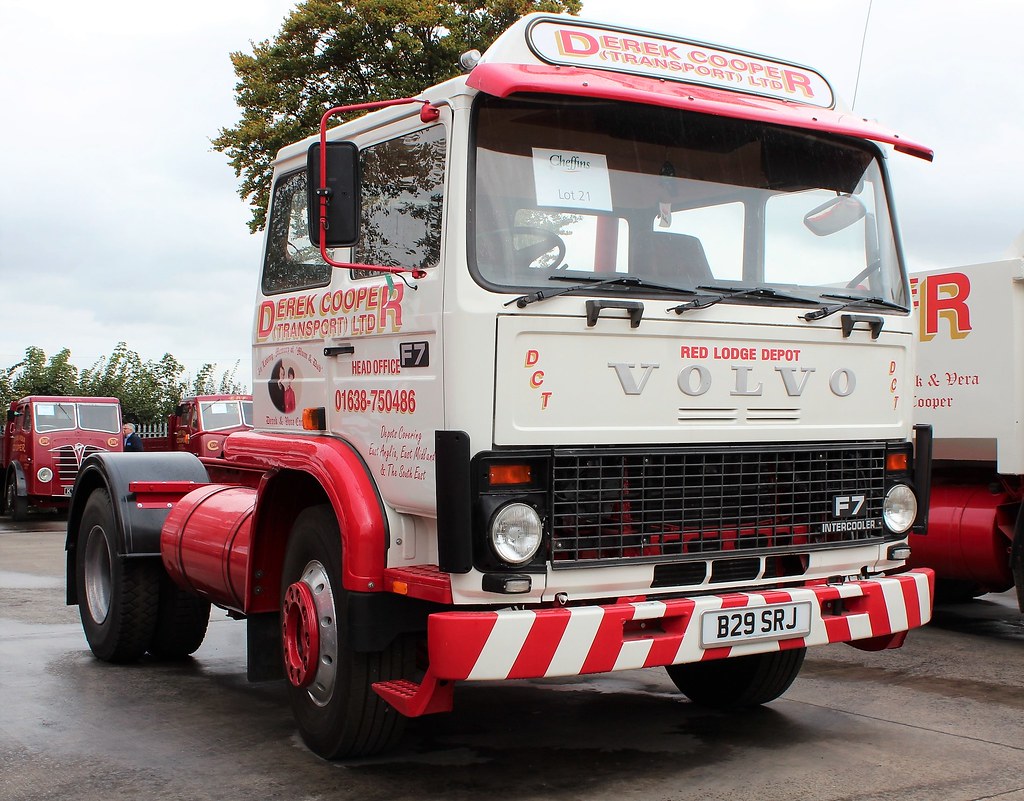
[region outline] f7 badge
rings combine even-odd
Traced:
[[[851,518],[860,516],[865,507],[866,496],[862,494],[854,495],[840,495],[834,496],[833,503],[833,517],[841,519]]]
[[[401,368],[412,368],[429,366],[429,351],[428,342],[424,341],[418,341],[414,342],[402,342],[399,346],[399,358]]]

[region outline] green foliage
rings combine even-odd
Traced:
[[[248,390],[238,382],[237,377],[238,361],[232,369],[221,374],[219,380],[215,374],[215,365],[207,363],[201,367],[194,378],[188,384],[187,395],[240,394],[247,394]]]
[[[141,423],[162,423],[186,395],[224,393],[243,394],[248,391],[238,383],[236,376],[238,364],[217,378],[215,364],[204,364],[193,378],[184,375],[185,367],[170,354],[166,354],[158,361],[144,361],[122,341],[110,355],[99,359],[92,367],[79,371],[70,361],[71,351],[65,348],[48,360],[43,349],[29,346],[22,361],[0,372],[0,404],[7,409],[11,401],[29,395],[116,397],[120,399],[124,418]]]
[[[63,395],[76,394],[78,383],[78,370],[70,362],[71,353],[67,348],[63,349],[47,361],[45,352],[41,348],[29,346],[25,352],[25,358],[8,370],[5,383],[12,396],[7,401],[30,394],[51,395]]]
[[[470,49],[484,50],[502,32],[523,15],[535,11],[579,13],[582,0],[305,0],[287,17],[275,38],[254,44],[252,54],[233,52],[230,57],[237,77],[236,102],[243,112],[237,125],[222,129],[212,141],[214,148],[227,156],[241,183],[238,194],[252,205],[251,232],[265,227],[273,160],[280,148],[316,132],[323,112],[332,107],[415,95],[427,87],[459,74],[458,57]]]

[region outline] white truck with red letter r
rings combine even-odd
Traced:
[[[933,425],[935,434],[935,472],[928,532],[911,536],[914,564],[934,568],[940,600],[963,601],[988,592],[1002,592],[1016,586],[1018,605],[1024,611],[1024,518],[1022,514],[1024,463],[1024,373],[1014,368],[1024,360],[1024,259],[1019,256],[994,262],[917,273],[912,278],[918,321],[919,344],[914,406],[917,419]]]
[[[539,13],[515,23],[486,53],[463,56],[465,74],[409,98],[327,110],[320,134],[282,150],[277,158],[254,323],[254,430],[229,434],[216,458],[183,453],[100,455],[88,460],[76,486],[68,529],[68,603],[79,605],[88,642],[98,658],[113,662],[191,654],[202,642],[211,603],[247,623],[250,679],[285,678],[303,741],[327,759],[371,753],[396,743],[406,717],[450,710],[458,682],[579,675],[660,666],[694,703],[738,708],[772,701],[791,685],[809,647],[844,642],[872,650],[894,647],[931,616],[931,571],[905,569],[908,534],[926,524],[930,429],[913,427],[914,330],[909,288],[892,211],[883,147],[930,160],[931,150],[844,111],[823,76],[803,66],[656,34]],[[334,116],[369,112],[334,126]]]

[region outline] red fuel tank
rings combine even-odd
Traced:
[[[251,539],[251,526],[257,491],[246,487],[213,484],[200,487],[183,497],[171,510],[161,532],[161,556],[165,568],[176,583],[206,598],[216,605],[245,612],[247,570]]]
[[[909,541],[912,551],[910,563],[913,567],[933,567],[938,578],[975,582],[988,591],[1004,591],[1013,585],[1009,562],[1014,516],[1020,500],[1005,491],[992,492],[986,485],[932,485],[927,535],[911,535]]]

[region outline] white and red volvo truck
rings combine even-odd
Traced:
[[[1014,367],[1024,359],[1024,259],[1019,256],[998,261],[915,273],[912,279],[918,322],[919,345],[914,400],[916,418],[934,427],[934,477],[931,512],[926,534],[912,534],[913,564],[934,568],[939,600],[962,601],[990,592],[1004,592],[1016,586],[1018,603],[1024,611],[1024,520],[1020,514],[1024,491],[1021,480],[1024,475],[1024,373]]]
[[[247,622],[248,675],[255,680],[284,677],[303,741],[326,759],[372,753],[396,743],[407,717],[450,710],[458,682],[568,676],[660,666],[694,703],[741,708],[777,699],[797,676],[808,647],[843,642],[871,650],[897,647],[932,615],[932,572],[906,569],[908,535],[926,524],[931,431],[912,426],[915,323],[885,167],[891,150],[930,160],[932,151],[843,109],[825,78],[805,66],[654,33],[539,13],[512,25],[485,53],[463,56],[465,74],[409,98],[326,110],[320,135],[281,150],[276,162],[253,330],[254,430],[229,434],[215,459],[185,453],[96,455],[87,461],[76,485],[69,521],[67,602],[78,605],[91,651],[109,662],[188,655],[201,645],[212,604]],[[336,116],[368,112],[333,126]]]

